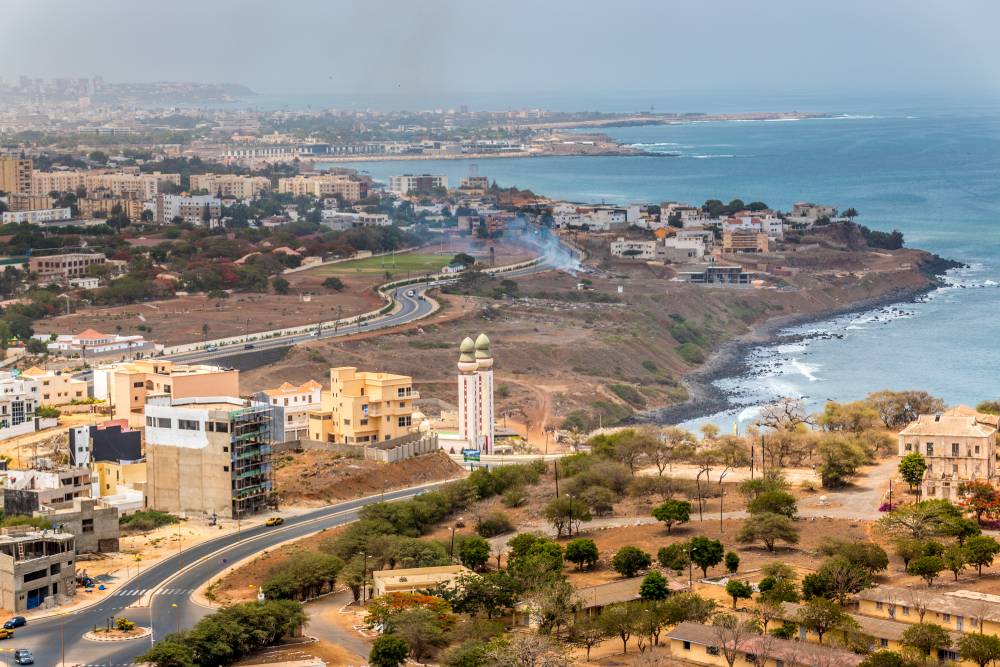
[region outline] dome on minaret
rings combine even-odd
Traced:
[[[490,342],[485,333],[481,333],[475,341],[475,357],[479,369],[484,370],[492,368],[493,362],[490,346]]]
[[[475,344],[471,337],[466,337],[462,342],[460,346],[460,356],[458,364],[459,371],[466,373],[471,373],[477,371],[478,365],[475,356]]]

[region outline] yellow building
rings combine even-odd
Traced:
[[[973,633],[1000,634],[1000,596],[964,590],[937,593],[929,591],[887,586],[878,586],[861,592],[857,596],[859,613],[866,616],[889,619],[908,624],[921,623],[920,608],[924,610],[922,622],[935,624],[955,633]]]
[[[769,250],[769,238],[767,234],[762,232],[746,231],[736,231],[732,232],[723,232],[723,253],[767,253]]]
[[[736,654],[735,665],[763,665],[770,667],[856,667],[864,657],[848,651],[827,646],[780,639],[770,636],[752,635],[733,648]],[[692,663],[720,667],[729,667],[719,635],[715,627],[691,622],[682,622],[667,633],[672,657]]]
[[[119,461],[97,461],[92,464],[93,477],[97,478],[99,495],[103,497],[114,496],[129,491],[140,491],[145,488],[147,477],[146,461],[133,462]]]
[[[318,441],[354,444],[373,443],[393,439],[409,433],[412,421],[413,401],[419,398],[418,392],[412,390],[412,377],[387,373],[373,372],[358,372],[355,367],[339,367],[330,369],[330,390],[321,395],[321,409],[309,413],[309,438]]]
[[[32,160],[8,156],[0,157],[0,191],[7,193],[30,193],[32,184]]]
[[[440,585],[450,586],[460,577],[464,575],[473,575],[472,571],[461,565],[446,565],[415,568],[404,568],[389,570],[381,570],[372,572],[374,596],[378,596],[393,593],[408,593],[435,588]]]
[[[239,396],[239,370],[207,365],[185,365],[163,360],[138,360],[115,363],[94,369],[94,397],[108,401],[112,408],[111,419],[128,419],[130,426],[139,427],[143,426],[142,413],[149,395],[169,395],[175,399],[210,396]]]
[[[53,199],[47,195],[33,195],[25,193],[9,193],[7,196],[7,209],[12,212],[16,212],[51,209],[53,206]]]
[[[210,195],[221,197],[231,197],[239,199],[252,199],[271,189],[271,181],[266,177],[245,176],[229,174],[190,175],[190,187],[192,191],[206,190]]]
[[[107,218],[112,212],[115,206],[120,206],[123,214],[131,220],[140,221],[144,207],[143,203],[140,199],[125,197],[111,197],[89,197],[78,199],[77,204],[81,218]]]
[[[318,198],[333,196],[339,194],[346,202],[355,202],[367,196],[367,182],[360,180],[355,180],[344,174],[317,174],[313,175],[300,175],[278,179],[278,193],[288,193],[298,196],[311,195]]]
[[[57,406],[68,405],[74,400],[85,400],[88,396],[88,385],[86,381],[73,378],[72,374],[32,367],[22,372],[22,376],[36,380],[39,386],[39,403],[44,406]]]

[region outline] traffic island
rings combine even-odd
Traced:
[[[127,641],[149,637],[152,633],[152,628],[137,626],[127,630],[115,628],[109,630],[105,629],[99,629],[84,633],[83,638],[87,640],[98,642],[116,642]]]

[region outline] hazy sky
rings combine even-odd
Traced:
[[[1000,92],[1000,42],[994,34],[1000,21],[1000,2],[964,0],[610,0],[455,1],[445,0],[194,0],[1,0],[0,18],[5,27],[0,44],[0,76],[8,80],[22,74],[41,77],[102,75],[109,81],[188,80],[243,83],[262,93],[415,93],[545,91],[556,93],[607,91],[730,91],[743,94],[768,89],[805,92],[964,91]]]

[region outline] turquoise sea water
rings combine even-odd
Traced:
[[[671,200],[699,203],[709,198],[759,200],[784,210],[803,199],[859,209],[859,222],[877,229],[901,229],[908,245],[923,248],[970,265],[949,274],[948,285],[918,302],[797,328],[792,333],[816,334],[804,340],[754,350],[749,357],[752,370],[746,376],[721,380],[719,386],[733,395],[733,409],[709,418],[728,427],[734,419],[751,420],[757,405],[780,396],[800,396],[814,409],[827,399],[850,400],[882,388],[922,388],[957,404],[1000,397],[1000,289],[1000,110],[940,111],[924,110],[799,121],[700,123],[608,129],[607,133],[619,140],[677,157],[575,157],[478,160],[478,171],[505,186],[514,185],[553,197],[590,202],[657,202]],[[467,161],[372,162],[349,164],[380,179],[406,171],[446,173],[454,184],[470,169]]]

